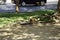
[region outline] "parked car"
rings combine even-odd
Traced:
[[[47,0],[19,0],[19,3],[23,6],[27,5],[25,4],[30,4],[41,5],[45,5],[46,1]],[[16,3],[15,0],[14,1],[14,3]]]

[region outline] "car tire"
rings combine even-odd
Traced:
[[[45,2],[43,1],[41,1],[40,5],[43,6],[45,5]]]
[[[36,2],[35,6],[40,6],[40,2]]]
[[[27,3],[23,2],[22,1],[21,6],[25,6],[26,4]]]

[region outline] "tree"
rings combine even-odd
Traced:
[[[55,15],[54,13],[55,18],[55,22],[60,22],[60,0],[58,0],[57,9]]]
[[[21,0],[14,0],[15,4],[16,4],[15,8],[16,12],[19,12],[19,1]]]
[[[60,0],[58,0],[57,11],[59,14],[60,12]]]

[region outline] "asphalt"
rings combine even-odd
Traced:
[[[54,2],[48,2],[44,5],[46,6],[26,6],[24,7],[20,6],[20,12],[30,12],[42,10],[56,10],[57,6],[57,2],[56,1]],[[0,12],[15,12],[15,4],[6,4],[4,5],[0,5]]]

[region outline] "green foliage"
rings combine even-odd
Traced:
[[[50,10],[45,10],[43,11],[30,12],[19,13],[15,14],[17,13],[0,13],[0,26],[3,25],[8,24],[12,22],[14,22],[18,20],[27,20],[32,16],[38,16],[36,17],[40,16],[40,20],[42,17],[43,19],[42,18],[42,22],[44,20],[49,20],[49,18],[43,18],[44,17],[41,15],[48,14],[50,15],[54,13],[53,9],[52,11]]]
[[[53,16],[55,12],[51,10],[45,10],[47,11],[43,11],[45,12],[37,16],[40,18],[40,21],[49,22],[53,22],[54,20],[53,21]]]

